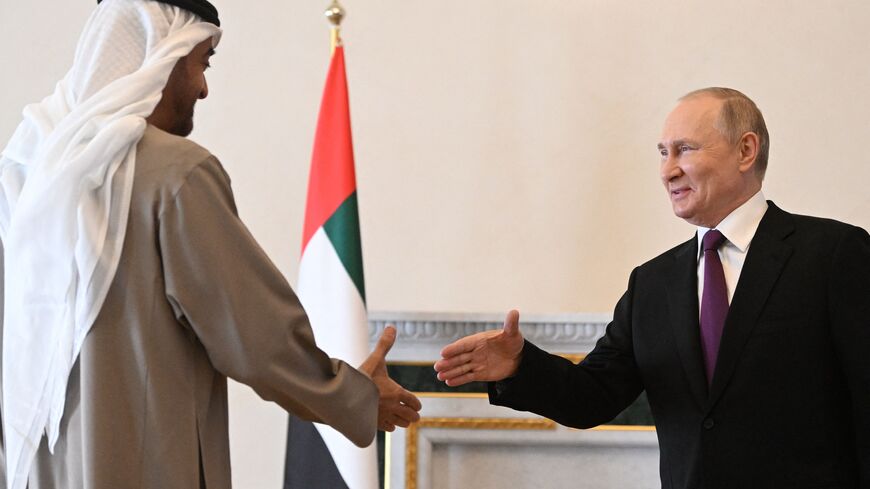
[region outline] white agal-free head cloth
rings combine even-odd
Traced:
[[[101,308],[118,266],[127,223],[137,148],[146,126],[145,118],[153,112],[176,62],[209,37],[216,46],[222,31],[184,9],[149,0],[104,0],[91,16],[80,39],[71,71],[56,85],[55,92],[41,102],[25,107],[22,121],[0,158],[0,231],[5,257],[2,374],[2,398],[8,489],[23,489],[44,432],[52,450],[58,438],[69,375],[87,334]]]

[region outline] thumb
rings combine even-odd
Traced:
[[[519,334],[519,312],[516,310],[511,310],[507,315],[504,322],[504,326],[503,330],[506,336],[512,337]]]
[[[377,355],[379,358],[384,359],[392,347],[395,342],[397,333],[395,327],[391,325],[386,326],[379,339],[372,353],[373,355]]]

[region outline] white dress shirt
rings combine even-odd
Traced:
[[[730,304],[740,276],[751,242],[768,207],[764,194],[760,191],[722,220],[715,228],[723,234],[726,240],[718,251],[723,268],[727,290],[728,300]],[[704,267],[703,238],[710,228],[697,227],[697,235],[699,255],[697,268],[698,280],[698,293],[699,315],[702,301],[704,284]]]

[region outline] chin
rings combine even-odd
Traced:
[[[689,210],[675,206],[673,208],[674,215],[679,218],[682,219],[688,223],[696,226],[700,225],[698,222],[694,213]]]
[[[680,206],[676,205],[672,205],[672,208],[674,215],[682,219],[686,219],[690,217],[691,216],[691,212]]]
[[[187,120],[175,125],[169,133],[182,137],[187,137],[192,133],[193,129],[193,120]]]

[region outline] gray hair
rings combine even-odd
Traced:
[[[751,99],[739,91],[734,89],[718,87],[709,87],[693,91],[679,98],[680,101],[699,96],[706,95],[723,101],[716,127],[732,144],[736,144],[746,132],[753,132],[759,137],[759,148],[756,160],[756,170],[759,177],[763,180],[767,167],[769,152],[769,136],[764,119],[760,110]]]

